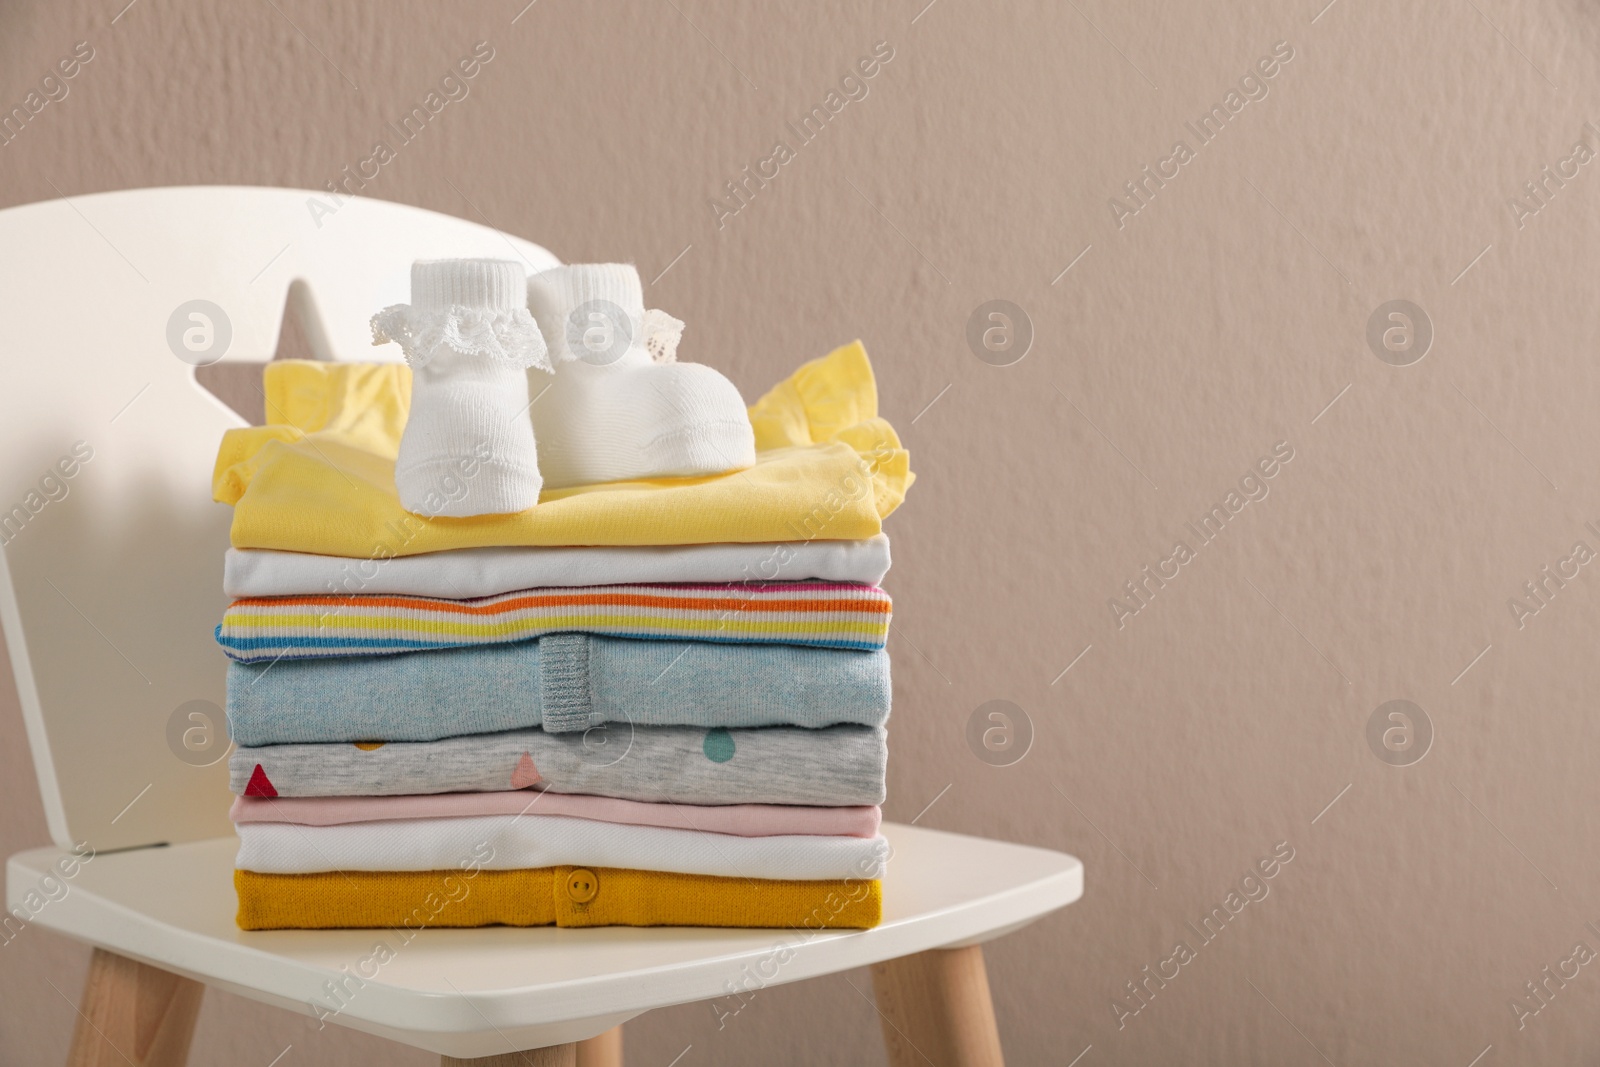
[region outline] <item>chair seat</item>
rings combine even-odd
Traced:
[[[324,983],[372,956],[375,944],[385,940],[396,954],[352,994],[333,1022],[445,1055],[470,1058],[587,1039],[651,1008],[728,997],[726,1011],[739,1006],[729,993],[810,978],[932,949],[982,943],[1079,899],[1083,888],[1083,865],[1069,854],[904,825],[884,824],[894,851],[884,883],[884,922],[873,930],[856,932],[687,928],[508,928],[423,930],[404,946],[392,930],[242,931],[236,927],[232,873],[238,840],[231,838],[97,855],[29,921],[103,948],[238,994],[313,1016],[312,1001],[330,1003]],[[43,847],[11,856],[7,866],[7,908],[17,908],[67,851]]]

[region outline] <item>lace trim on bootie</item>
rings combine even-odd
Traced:
[[[655,363],[676,363],[676,352],[686,323],[658,309],[650,309],[644,312],[642,327],[644,345]]]
[[[409,366],[416,367],[426,364],[441,345],[463,355],[482,355],[517,368],[533,367],[548,372],[553,370],[544,338],[530,312],[525,308],[502,311],[456,305],[435,309],[419,309],[407,304],[397,304],[384,309],[373,316],[371,322],[374,346],[392,342],[399,343]]]

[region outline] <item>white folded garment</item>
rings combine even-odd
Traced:
[[[747,837],[700,831],[604,823],[564,816],[520,817],[516,815],[414,819],[320,826],[279,823],[243,823],[235,826],[240,840],[237,868],[256,872],[293,874],[333,871],[421,871],[466,869],[508,870],[566,865],[618,868],[757,879],[881,879],[889,851],[884,837],[779,836]]]
[[[382,559],[361,559],[272,550],[229,549],[225,556],[224,593],[231,598],[317,594],[405,594],[460,599],[488,596],[530,588],[652,583],[827,580],[879,584],[890,567],[889,541],[884,534],[864,540],[666,546],[473,548]]]

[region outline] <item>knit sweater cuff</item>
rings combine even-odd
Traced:
[[[585,731],[592,725],[590,721],[592,706],[589,682],[589,637],[582,634],[562,633],[545,636],[539,640],[540,702],[542,728],[548,733]]]

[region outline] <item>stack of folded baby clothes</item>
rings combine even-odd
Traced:
[[[274,362],[265,373],[268,426],[228,432],[217,461],[214,494],[235,509],[224,587],[234,600],[216,634],[227,655],[240,927],[244,928],[667,925],[860,928],[878,923],[887,843],[878,833],[886,760],[889,598],[878,586],[890,562],[881,520],[901,502],[912,475],[893,429],[878,417],[871,368],[859,342],[806,365],[735,419],[704,368],[671,360],[680,324],[643,307],[631,268],[563,267],[530,283],[547,353],[599,303],[623,309],[630,337],[603,361],[554,359],[554,391],[568,373],[590,377],[541,401],[539,371],[528,390],[538,453],[534,508],[485,515],[457,507],[477,494],[513,501],[529,491],[517,442],[451,443],[479,469],[439,481],[440,413],[427,414],[435,454],[420,452],[406,423],[450,368],[415,357],[406,340],[499,336],[495,372],[516,363],[520,317],[507,306],[462,324],[455,278],[450,325],[392,316],[380,335],[400,339],[411,365]],[[672,396],[685,425],[657,427],[651,441],[689,442],[681,448],[584,448],[580,428],[616,444],[639,413],[602,405],[635,387]]]

